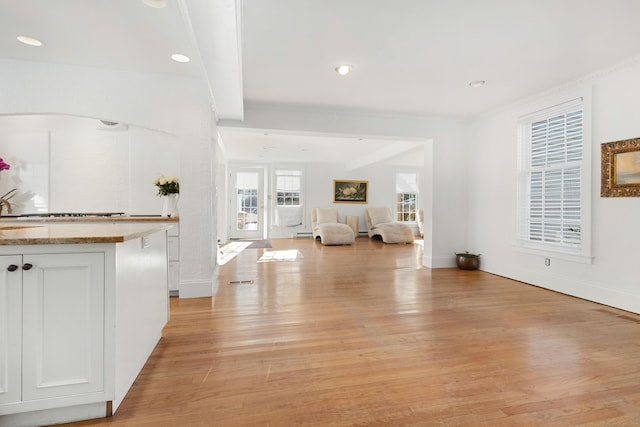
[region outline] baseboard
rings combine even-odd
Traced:
[[[434,269],[437,268],[455,268],[456,264],[455,257],[451,256],[452,257],[439,257],[423,256],[423,266]]]
[[[609,287],[602,283],[596,282],[583,278],[573,278],[548,274],[542,274],[532,271],[506,269],[508,270],[497,272],[498,271],[485,270],[487,272],[557,292],[605,305],[628,311],[635,313],[640,313],[640,309],[639,294]]]
[[[214,284],[212,281],[181,281],[179,284],[179,298],[190,298],[209,297],[213,296]]]
[[[107,417],[107,402],[99,402],[93,403],[77,405],[66,407],[48,409],[28,412],[13,414],[0,415],[0,427],[32,426],[58,424],[101,418]]]

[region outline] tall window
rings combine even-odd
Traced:
[[[536,247],[571,252],[581,252],[583,239],[583,200],[584,180],[588,179],[584,173],[583,150],[584,143],[583,108],[582,98],[551,108],[521,119],[519,126],[519,196],[518,238],[521,244]]]
[[[396,173],[396,220],[403,222],[416,222],[418,187],[418,178],[416,173]]]
[[[301,171],[297,170],[276,170],[276,190],[277,206],[300,206],[301,196]]]

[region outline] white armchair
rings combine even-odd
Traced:
[[[324,245],[348,245],[353,244],[355,240],[355,236],[351,227],[346,224],[338,223],[338,213],[336,208],[317,208],[312,210],[311,215],[312,230],[313,238],[320,241]]]
[[[369,238],[381,238],[384,243],[414,243],[414,235],[412,230],[408,225],[394,221],[389,208],[367,208],[365,211],[365,220],[367,227]]]

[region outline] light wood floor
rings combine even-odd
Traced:
[[[420,267],[421,249],[419,245],[387,245],[361,236],[353,247],[325,247],[310,239],[272,239],[273,249],[249,249],[221,268],[219,291],[215,299],[172,299],[171,318],[161,341],[114,418],[71,424],[75,426],[434,426],[640,426],[640,316],[477,271],[450,269],[429,270]],[[273,251],[298,250],[295,261],[256,262],[260,256]]]

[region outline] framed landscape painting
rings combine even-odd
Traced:
[[[602,144],[601,149],[601,197],[640,197],[640,138],[635,138]]]
[[[334,203],[367,203],[368,187],[368,181],[350,180],[334,180],[333,183]]]

